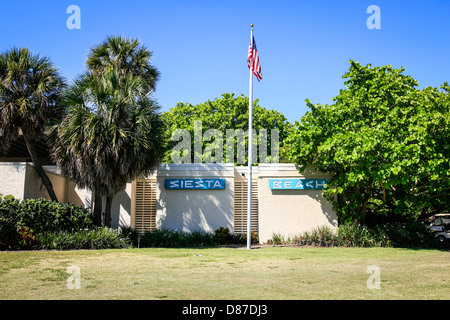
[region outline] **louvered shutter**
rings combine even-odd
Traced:
[[[235,185],[234,192],[234,234],[247,234],[247,206],[248,196],[247,192],[248,188],[248,182],[245,180],[235,180],[234,185]],[[258,232],[258,180],[252,180],[252,194],[251,229],[256,232]]]
[[[139,179],[135,181],[133,190],[134,198],[132,209],[132,227],[137,231],[141,233],[145,231],[150,231],[156,229],[156,195],[157,183],[156,179],[152,180],[148,179]]]

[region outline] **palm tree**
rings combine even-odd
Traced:
[[[128,76],[133,76],[141,78],[143,82],[140,91],[135,93],[139,96],[149,96],[156,88],[156,83],[160,75],[159,71],[149,63],[152,57],[152,52],[144,46],[140,45],[138,40],[133,38],[126,38],[119,36],[109,36],[102,43],[96,46],[91,49],[87,59],[87,66],[92,76],[99,77],[111,71],[116,71],[119,76],[118,83],[123,84],[124,79]],[[94,203],[101,203],[101,196],[93,194],[95,198]],[[101,205],[94,207],[95,215],[100,215],[99,211]]]
[[[127,39],[120,37],[109,37],[102,43],[92,49],[87,60],[88,72],[75,81],[72,87],[68,90],[64,100],[68,110],[65,118],[55,131],[52,156],[60,164],[64,172],[80,187],[88,187],[94,191],[94,213],[97,223],[100,223],[103,198],[106,198],[105,224],[110,225],[112,199],[117,192],[123,188],[128,181],[142,175],[147,175],[155,169],[164,150],[164,125],[160,117],[157,104],[149,97],[155,89],[160,72],[150,64],[152,53],[135,39]]]
[[[111,219],[111,208],[112,200],[116,193],[124,188],[128,181],[142,175],[147,175],[155,170],[164,151],[164,124],[158,112],[159,106],[148,97],[143,97],[147,84],[139,77],[131,75],[124,76],[119,74],[116,70],[111,70],[99,76],[92,74],[86,74],[75,82],[66,93],[64,101],[67,108],[67,114],[57,129],[56,141],[53,145],[52,154],[65,174],[80,187],[87,187],[94,191],[95,197],[95,207],[94,212],[95,220],[99,224],[101,220],[101,211],[97,209],[102,203],[101,198],[106,197],[105,225],[110,227]]]
[[[160,74],[156,68],[149,63],[152,57],[152,52],[148,50],[145,46],[140,45],[138,40],[133,38],[127,39],[119,36],[109,37],[99,45],[92,48],[87,60],[88,69],[96,76],[104,74],[112,70],[117,71],[120,77],[120,82],[129,75],[137,76],[141,78],[146,85],[144,89],[146,94],[150,93],[156,89],[156,82],[158,81]]]
[[[53,187],[38,158],[35,145],[36,141],[45,137],[45,129],[50,123],[61,115],[61,109],[57,103],[60,95],[65,86],[65,82],[48,58],[33,54],[26,48],[14,48],[0,54],[0,141],[5,147],[22,135],[34,165],[47,190],[50,197],[53,201],[57,200]]]

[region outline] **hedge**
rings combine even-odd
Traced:
[[[92,212],[84,207],[68,203],[60,203],[47,200],[42,198],[34,199],[20,200],[8,195],[4,197],[0,197],[0,245],[9,249],[28,249],[33,247],[38,242],[39,234],[50,232],[71,232],[75,230],[94,228]]]

